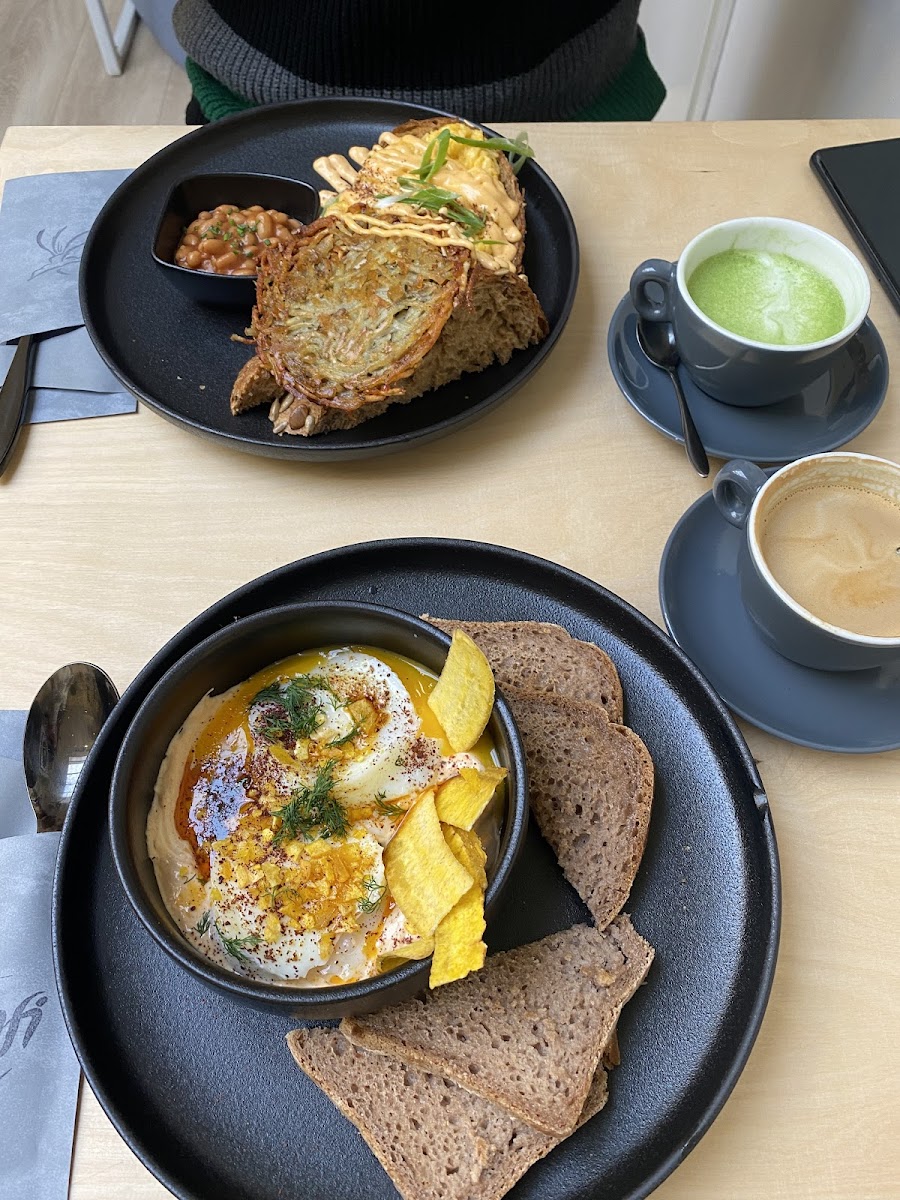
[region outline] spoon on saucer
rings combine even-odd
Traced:
[[[701,477],[707,477],[710,471],[708,458],[690,412],[676,369],[680,361],[680,357],[675,339],[673,326],[669,322],[643,321],[639,319],[637,331],[638,341],[644,353],[651,362],[665,370],[671,378],[678,402],[687,457],[694,468]]]
[[[61,828],[85,760],[119,697],[115,685],[101,669],[89,663],[75,662],[57,669],[40,688],[31,706],[26,722],[23,745],[24,770],[29,796],[36,815],[38,832],[57,831]]]

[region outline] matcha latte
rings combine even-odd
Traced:
[[[821,272],[802,261],[783,253],[760,250],[728,249],[715,254],[701,262],[688,277],[687,289],[694,302],[712,321],[743,338],[775,345],[800,345],[822,341],[835,335],[845,326],[847,315],[843,299],[836,285]]]

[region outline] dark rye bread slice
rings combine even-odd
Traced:
[[[345,1018],[340,1029],[355,1044],[400,1060],[420,1070],[442,1075],[548,1134],[563,1138],[576,1126],[596,1069],[621,1011],[647,973],[654,952],[624,916],[603,933],[588,925],[577,925],[534,943],[490,956],[479,972],[399,1005],[365,1017]]]
[[[426,615],[425,619],[448,634],[459,627],[469,634],[489,660],[498,686],[504,691],[510,687],[522,688],[538,694],[555,695],[578,702],[590,702],[602,706],[612,721],[621,722],[623,718],[623,693],[617,670],[611,659],[596,645],[573,638],[563,627],[554,624],[535,622],[468,622]]]
[[[652,806],[654,773],[652,760],[646,746],[630,728],[609,721],[599,707],[507,688],[506,695],[523,738],[529,782],[529,803],[541,832],[554,851],[565,876],[585,902],[600,930],[606,927],[625,905],[644,851]]]
[[[416,1071],[393,1059],[354,1047],[337,1029],[316,1028],[295,1030],[286,1037],[295,1061],[359,1131],[405,1200],[499,1200],[532,1165],[552,1150],[562,1139],[544,1134],[483,1099],[475,1097],[440,1076]],[[607,1075],[603,1067],[598,1067],[579,1125],[600,1111],[607,1099]]]

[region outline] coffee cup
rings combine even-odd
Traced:
[[[727,463],[717,474],[712,491],[721,515],[744,531],[737,562],[742,602],[767,643],[781,655],[804,666],[831,671],[862,670],[900,661],[900,464],[864,454],[839,452],[801,458],[770,475],[743,459]]]
[[[654,258],[640,264],[631,276],[630,298],[641,320],[672,322],[682,363],[698,387],[721,402],[742,407],[758,407],[782,401],[797,394],[823,372],[865,320],[870,300],[870,285],[864,267],[849,249],[825,232],[797,221],[774,217],[745,217],[720,223],[697,234],[674,263]]]

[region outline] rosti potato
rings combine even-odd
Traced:
[[[440,821],[464,830],[470,830],[487,806],[495,792],[498,785],[509,774],[505,768],[495,767],[484,768],[462,767],[459,775],[442,784],[436,794],[436,808]]]
[[[493,675],[487,659],[468,634],[456,628],[453,633],[451,646],[438,681],[428,699],[428,703],[441,725],[454,752],[459,753],[471,749],[484,731],[493,708],[495,690]]]
[[[383,852],[386,882],[410,929],[422,938],[431,936],[440,922],[473,884],[473,877],[458,860],[446,841],[436,810],[433,789],[420,794]]]
[[[434,939],[434,950],[428,986],[434,988],[459,979],[483,966],[486,954],[486,946],[482,938],[485,930],[484,897],[486,885],[486,855],[479,839],[473,832],[458,829],[450,825],[443,825],[443,833],[448,845],[461,864],[473,878],[473,884],[437,926]]]

